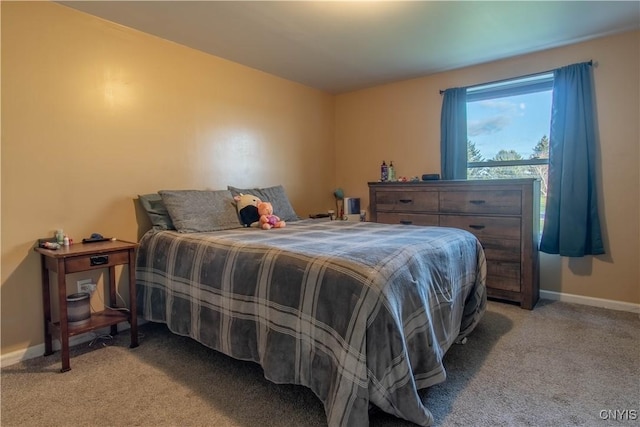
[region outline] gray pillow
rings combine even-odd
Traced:
[[[175,227],[159,193],[152,193],[154,194],[139,195],[139,201],[147,213],[154,229],[169,230],[175,229]]]
[[[273,207],[274,214],[282,219],[282,220],[291,222],[299,220],[300,218],[294,210],[288,198],[282,185],[264,188],[243,189],[231,186],[227,186],[228,190],[235,196],[241,193],[244,194],[251,194],[257,196],[263,201],[270,202]]]
[[[217,231],[242,227],[238,219],[231,192],[227,190],[210,191],[206,190],[164,190],[159,192],[175,227],[180,233]]]

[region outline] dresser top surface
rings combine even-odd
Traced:
[[[416,181],[401,182],[397,181],[391,182],[382,182],[378,181],[372,182],[368,182],[368,185],[374,187],[416,186],[427,185],[457,185],[474,186],[497,185],[528,185],[539,180],[535,178],[520,178],[516,179],[504,179],[482,180],[438,180]]]

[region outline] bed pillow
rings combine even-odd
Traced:
[[[154,229],[165,230],[174,230],[175,227],[167,210],[162,200],[162,198],[157,192],[152,194],[138,195],[140,203],[147,213]]]
[[[257,196],[263,201],[269,202],[272,204],[274,214],[281,218],[281,220],[290,222],[299,220],[300,218],[296,213],[291,204],[282,185],[272,187],[262,188],[245,189],[229,186],[227,188],[234,196],[240,194],[251,194]]]
[[[180,233],[217,231],[243,227],[239,222],[233,200],[233,196],[229,190],[219,190],[215,191],[205,190],[163,190],[159,192],[175,227]]]

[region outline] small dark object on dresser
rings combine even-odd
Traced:
[[[422,178],[422,181],[434,180],[438,180],[440,179],[440,175],[438,174],[423,174],[421,180]]]

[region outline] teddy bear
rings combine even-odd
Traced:
[[[273,228],[282,228],[286,226],[286,223],[277,216],[273,214],[273,208],[271,202],[264,202],[260,201],[257,206],[258,212],[260,216],[259,218],[260,228],[267,230]]]
[[[260,214],[258,212],[258,205],[261,201],[258,197],[250,194],[243,194],[241,193],[234,197],[238,214],[241,222],[246,227],[256,226],[259,225]]]

